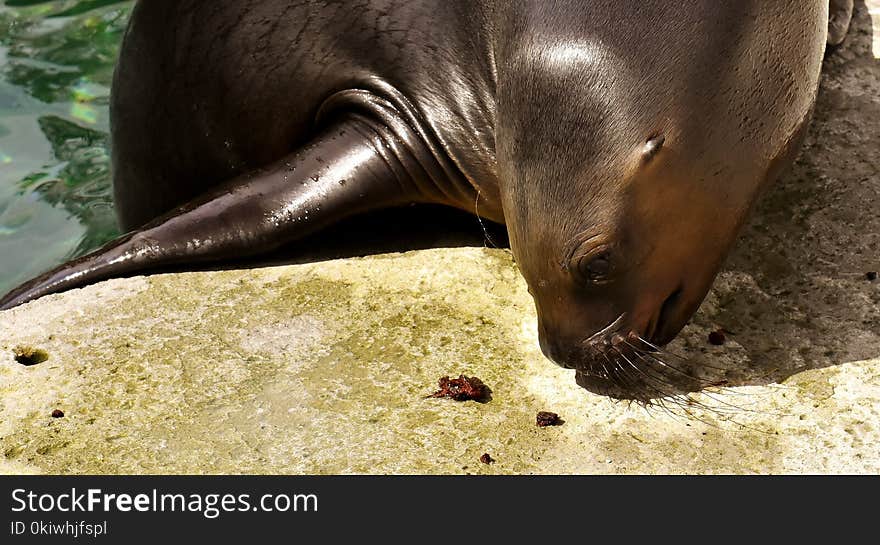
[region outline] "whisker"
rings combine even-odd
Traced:
[[[611,360],[605,352],[601,352],[602,355],[608,363],[610,367],[606,367],[604,363],[601,364],[606,373],[607,378],[615,385],[625,390],[637,390],[637,385],[630,381],[627,377],[619,375],[616,371],[619,371],[619,366],[615,362]]]
[[[737,392],[731,388],[720,386],[716,382],[698,378],[685,372],[647,352],[633,352],[641,358],[645,363],[649,364],[651,363],[643,358],[648,357],[653,361],[680,374],[686,378],[695,381],[701,385],[700,392],[706,394],[708,388],[712,388],[720,395],[728,395],[745,396],[750,397],[748,393],[741,392]],[[735,405],[727,403],[733,407],[742,408]],[[723,403],[721,400],[715,400]]]
[[[714,409],[695,399],[691,395],[682,396],[682,399],[677,404],[679,408],[687,417],[692,418],[714,428],[722,429],[716,424],[708,421],[697,415],[691,407],[695,407],[701,410],[707,411],[714,415],[723,422],[728,422],[740,428],[749,430],[764,434],[771,434],[770,431],[745,424],[737,420],[725,412]]]
[[[484,234],[484,247],[498,248],[498,246],[491,236],[482,218],[479,214],[478,210],[480,197],[481,197],[479,187],[476,190],[476,195],[474,207],[474,213]],[[487,241],[491,246],[486,245]]]
[[[625,318],[625,313],[624,312],[608,325],[586,339],[583,343],[587,345],[592,343],[597,339],[605,336],[609,333],[615,331],[623,322]]]
[[[696,381],[703,385],[701,391],[705,393],[706,389],[715,389],[719,394],[746,397],[753,397],[758,394],[754,392],[739,392],[730,387],[722,386],[715,381],[708,380],[699,378],[685,372],[678,367],[657,357],[666,353],[670,354],[682,361],[683,363],[694,364],[693,360],[688,360],[681,356],[662,349],[660,352],[643,350],[630,343],[624,338],[624,342],[639,353],[651,358],[655,362],[668,368],[680,374],[685,377]],[[697,365],[727,372],[729,370],[711,366],[700,361]],[[788,388],[787,386],[768,384],[763,386],[770,389],[781,388]]]
[[[671,398],[662,398],[655,401],[654,406],[660,407],[663,411],[671,417],[677,422],[682,422],[686,425],[688,425],[687,418],[675,413],[673,410],[667,407],[666,402]],[[717,428],[717,426],[706,422],[702,422],[711,427]],[[676,407],[680,409],[683,408],[676,402]],[[698,418],[695,418],[698,420],[703,421]],[[683,411],[686,413],[688,411]]]
[[[650,412],[649,407],[651,407],[647,404],[639,404],[639,406],[644,410],[645,414],[652,418],[656,417]]]
[[[669,385],[655,379],[653,382],[662,386],[659,388],[648,383],[644,380],[654,378],[647,375],[618,349],[616,347],[612,347],[630,366],[638,374],[633,374],[619,365],[617,367],[619,371],[629,377],[632,377],[632,381],[637,385],[636,389],[630,391],[635,394],[633,399],[641,405],[650,405],[653,400],[656,399],[668,397],[675,394],[665,388]]]
[[[686,401],[688,406],[698,407],[703,410],[707,411],[718,416],[726,417],[730,414],[740,414],[748,411],[747,409],[722,401],[710,396],[706,396],[715,401],[716,401],[730,408],[718,407],[714,407],[698,400],[690,394],[686,394],[683,396]],[[700,395],[705,395],[705,392],[699,392]]]
[[[714,422],[709,421],[702,418],[697,415],[691,410],[687,408],[686,404],[678,405],[679,409],[684,413],[686,419],[691,419],[696,420],[704,424],[709,427],[716,429],[724,429],[721,426]]]
[[[691,380],[693,380],[708,386],[716,386],[714,382],[699,378],[693,375],[687,373],[655,356],[653,353],[641,350],[630,343],[626,340],[623,341],[633,349],[635,353],[642,357],[644,362],[644,357],[648,357],[657,363],[674,371]]]
[[[616,358],[613,360],[609,360],[617,378],[617,382],[619,386],[623,386],[633,396],[628,400],[643,406],[651,404],[652,399],[668,396],[669,392],[654,387],[639,378],[622,367]],[[626,360],[635,371],[641,374],[641,371],[618,350],[614,348],[615,351]],[[604,356],[609,359],[607,355]]]
[[[749,427],[736,421],[729,415],[723,412],[715,410],[696,400],[689,395],[677,396],[672,400],[676,406],[686,417],[700,422],[710,427],[717,429],[723,429],[718,423],[710,421],[696,414],[693,408],[695,407],[712,415],[722,422],[730,422],[740,427]],[[670,399],[667,397],[665,401]]]
[[[779,412],[770,412],[759,410],[738,406],[715,397],[708,392],[702,390],[699,394],[703,395],[716,402],[724,404],[736,409],[742,412],[746,412],[754,414],[773,416],[791,416],[785,413]]]
[[[609,324],[582,342],[593,358],[592,369],[582,372],[607,381],[609,391],[603,392],[616,401],[626,401],[630,407],[635,403],[653,417],[658,409],[677,421],[697,421],[711,428],[722,429],[721,423],[728,422],[740,429],[764,433],[769,431],[740,422],[738,417],[745,414],[767,415],[767,412],[734,403],[724,397],[731,395],[751,395],[721,386],[724,382],[714,381],[700,377],[702,368],[725,372],[730,371],[725,368],[694,361],[680,354],[658,346],[632,331],[624,334],[618,331],[626,318],[625,314],[621,314]],[[699,397],[689,394],[688,389],[699,390]]]
[[[635,365],[618,347],[614,346],[611,348],[616,352],[638,373],[645,378],[650,379],[657,384],[660,385],[660,388],[652,387],[648,386],[650,388],[660,395],[657,397],[665,397],[670,395],[674,395],[670,389],[667,388],[671,387],[674,388],[674,386],[666,382],[649,375],[646,370],[644,370]]]
[[[635,338],[649,346],[654,351],[661,354],[667,355],[685,362],[690,362],[690,359],[668,349],[660,347],[643,338],[641,335],[635,335]],[[722,371],[728,371],[728,369],[707,364],[701,362],[701,365],[705,367]]]
[[[740,414],[744,412],[759,412],[757,411],[751,411],[708,395],[707,397],[730,408],[729,409],[710,406],[687,395],[683,397],[679,394],[672,394],[666,389],[670,384],[657,378],[656,375],[651,374],[635,365],[623,352],[614,347],[615,350],[640,374],[646,378],[650,379],[662,388],[649,387],[661,395],[657,397],[668,399],[683,408],[683,403],[689,406],[694,406],[728,420],[730,414]]]
[[[676,367],[668,363],[663,361],[650,353],[641,351],[626,341],[625,341],[634,351],[633,353],[649,366],[650,362],[644,358],[648,357],[655,362],[676,372],[689,379],[700,383],[705,388],[701,388],[700,392],[706,395],[715,401],[743,411],[749,410],[708,395],[705,389],[706,385],[716,389],[719,395],[731,395],[748,396],[748,394],[733,391],[732,389],[718,386],[717,383],[698,378],[682,371]]]
[[[604,362],[600,362],[601,367],[604,372],[604,378],[606,378],[609,380],[613,380],[611,376],[611,374],[608,368],[606,367]],[[613,365],[608,357],[603,352],[603,356],[608,363]]]
[[[770,431],[745,424],[733,418],[725,415],[722,419],[723,421],[728,422],[740,428],[746,429],[760,433],[769,435],[773,435]],[[687,414],[692,414],[689,410]]]

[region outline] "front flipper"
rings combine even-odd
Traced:
[[[173,265],[227,260],[262,254],[304,237],[345,217],[372,210],[414,202],[433,201],[425,192],[427,175],[418,166],[418,162],[394,136],[364,117],[350,115],[333,124],[303,148],[266,168],[235,179],[131,233],[125,235],[92,253],[62,265],[16,288],[0,300],[0,310],[8,309],[45,295],[86,285],[101,280]]]
[[[828,34],[827,45],[834,47],[840,45],[844,40],[848,31],[852,17],[854,2],[853,0],[830,0],[829,9]]]

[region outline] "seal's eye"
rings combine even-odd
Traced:
[[[591,283],[603,283],[609,280],[612,269],[611,257],[608,249],[603,251],[582,257],[578,263],[578,269],[583,279]]]

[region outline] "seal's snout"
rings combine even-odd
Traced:
[[[569,369],[590,369],[599,366],[608,353],[628,342],[634,342],[640,335],[634,331],[629,330],[626,321],[625,315],[621,315],[611,323],[585,338],[581,334],[566,335],[559,331],[550,332],[543,322],[539,320],[539,343],[542,351],[546,357],[561,367]]]
[[[574,354],[573,347],[577,346],[579,342],[576,338],[563,336],[556,332],[550,333],[543,321],[539,319],[538,330],[539,343],[542,353],[551,361],[562,368],[569,369],[573,369],[577,367],[576,362],[578,358]]]
[[[558,344],[550,340],[542,328],[539,331],[539,343],[542,353],[555,364],[568,369],[573,367],[566,363],[566,359],[563,352]]]
[[[647,402],[653,399],[676,395],[699,388],[692,371],[685,368],[691,363],[681,361],[665,351],[663,345],[676,335],[688,310],[683,288],[679,287],[656,299],[646,296],[629,311],[618,314],[616,318],[606,320],[601,327],[586,325],[590,322],[584,314],[579,320],[571,308],[565,313],[565,319],[548,309],[539,314],[539,340],[541,349],[547,358],[563,368],[576,370],[576,383],[592,392],[609,397]]]
[[[618,399],[631,400],[647,404],[656,399],[679,395],[683,393],[700,389],[702,383],[690,366],[690,362],[676,356],[624,325],[620,328],[602,332],[587,339],[582,345],[579,351],[570,353],[576,363],[563,365],[576,370],[575,376],[577,384],[594,393]]]

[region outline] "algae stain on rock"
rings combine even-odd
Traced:
[[[242,422],[241,431],[249,436],[249,443],[288,456],[283,461],[269,458],[267,470],[310,472],[388,472],[390,466],[401,472],[459,471],[488,447],[498,452],[513,445],[531,450],[547,448],[544,441],[499,431],[498,424],[511,418],[522,422],[524,430],[532,427],[532,408],[519,406],[527,390],[515,377],[523,371],[523,354],[516,337],[520,316],[507,316],[503,301],[495,302],[472,296],[457,301],[442,282],[428,290],[394,288],[376,282],[353,293],[344,270],[334,273],[335,281],[315,277],[292,286],[278,286],[279,306],[287,306],[327,323],[345,323],[321,338],[322,349],[296,355],[307,362],[286,368],[272,376],[255,399],[262,409],[264,427],[246,429],[254,421],[249,408],[229,416],[232,422]],[[503,394],[485,406],[469,403],[461,405],[423,398],[434,389],[439,376],[461,372],[476,374],[491,384],[495,391]],[[413,286],[424,271],[403,267],[393,271],[396,286]],[[342,454],[337,447],[338,437],[346,437],[352,446]],[[287,429],[283,440],[271,435],[271,429]],[[479,286],[458,286],[465,294],[470,289],[479,293]],[[438,460],[434,446],[447,455]],[[296,445],[309,443],[308,453]],[[503,462],[493,469],[504,471]]]
[[[630,474],[651,473],[689,474],[733,473],[738,474],[778,473],[783,471],[786,450],[778,434],[774,430],[736,426],[701,415],[702,420],[680,421],[678,425],[662,426],[640,419],[633,419],[624,426],[604,429],[597,439],[594,447],[586,448],[584,453],[599,461],[606,460],[609,464],[603,472]]]
[[[794,375],[786,380],[783,384],[788,387],[793,387],[795,390],[792,395],[798,399],[811,399],[816,403],[821,403],[830,400],[835,394],[834,377],[839,374],[839,369],[832,367],[824,369],[822,373],[817,373],[807,372]],[[788,396],[784,392],[783,397]]]

